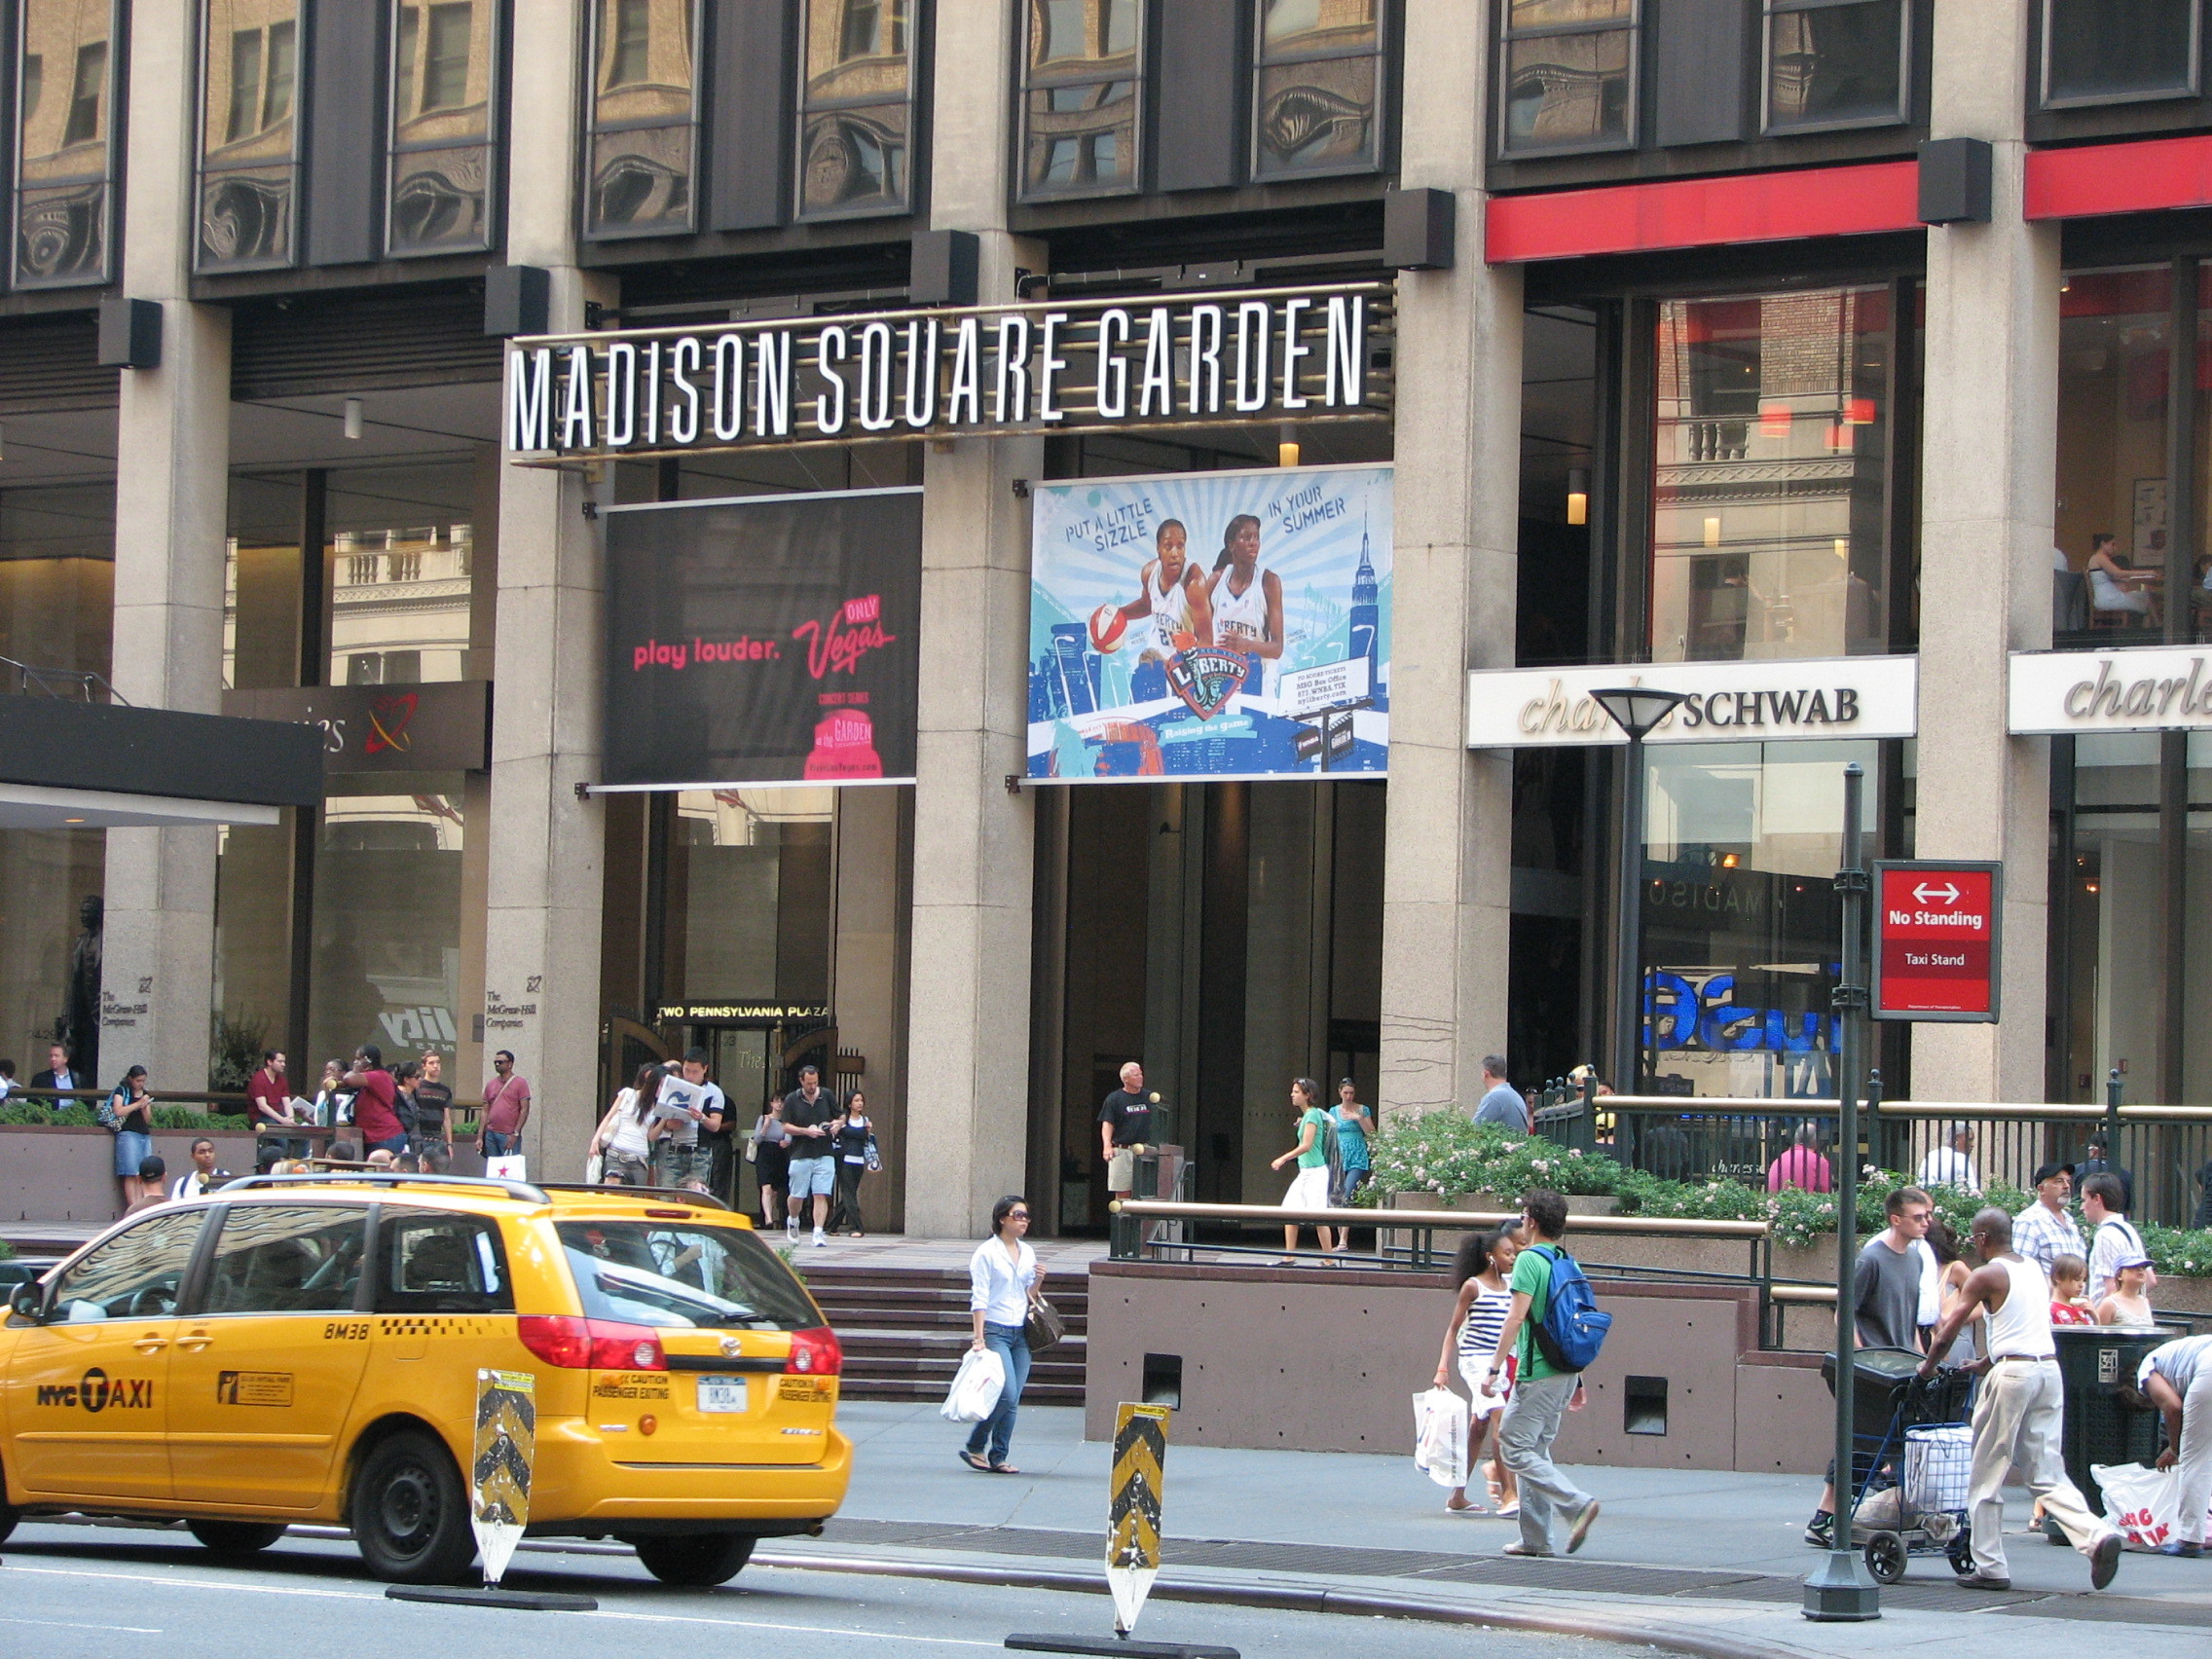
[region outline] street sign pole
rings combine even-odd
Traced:
[[[1837,1240],[1837,1314],[1833,1362],[1834,1417],[1834,1499],[1832,1546],[1804,1584],[1802,1614],[1815,1622],[1862,1622],[1880,1618],[1879,1586],[1853,1546],[1854,1451],[1856,1212],[1859,1159],[1858,1104],[1867,991],[1862,973],[1868,879],[1860,854],[1863,770],[1856,762],[1845,767],[1841,867],[1834,881],[1841,913],[1840,973],[1831,1003],[1839,1022],[1839,1124],[1834,1193]]]

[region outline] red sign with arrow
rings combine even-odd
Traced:
[[[1994,1023],[1998,1019],[2002,888],[2001,864],[1937,861],[1883,861],[1874,865],[1874,982],[1871,1013],[1876,1019]]]

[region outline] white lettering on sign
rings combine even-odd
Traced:
[[[522,462],[839,441],[853,429],[932,433],[1158,426],[1187,420],[1250,422],[1389,418],[1391,372],[1377,344],[1394,331],[1394,288],[1374,282],[1268,290],[1149,307],[1141,326],[1125,301],[1103,300],[719,325],[715,328],[610,331],[514,342],[509,350],[503,430],[507,447]]]

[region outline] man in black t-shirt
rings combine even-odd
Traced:
[[[1106,1095],[1099,1116],[1102,1155],[1107,1163],[1107,1183],[1110,1198],[1128,1198],[1134,1187],[1135,1152],[1148,1141],[1152,1116],[1151,1097],[1145,1092],[1142,1066],[1131,1060],[1121,1069],[1122,1088]]]
[[[833,1095],[821,1088],[818,1068],[809,1063],[800,1069],[800,1086],[786,1097],[783,1119],[791,1137],[787,1193],[787,1235],[794,1243],[805,1199],[813,1196],[813,1242],[823,1246],[828,1210],[833,1191],[834,1163],[829,1126],[839,1114]]]
[[[423,1173],[445,1174],[451,1160],[450,1111],[453,1099],[452,1089],[442,1082],[442,1057],[435,1050],[426,1050],[422,1056],[420,1079],[414,1088],[416,1111],[415,1142],[419,1167]]]

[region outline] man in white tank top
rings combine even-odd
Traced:
[[[1936,1331],[1920,1372],[1930,1376],[1977,1308],[1987,1309],[1987,1371],[1973,1412],[1973,1451],[1969,1501],[1974,1570],[1957,1581],[1963,1588],[2003,1589],[2010,1585],[2003,1539],[2004,1487],[2009,1471],[2016,1466],[2047,1515],[2091,1562],[2091,1587],[2100,1590],[2112,1582],[2123,1545],[2119,1532],[2093,1514],[2065,1473],[2061,1452],[2063,1394],[2049,1314],[2050,1286],[2041,1267],[2011,1250],[2011,1217],[1993,1206],[1976,1214],[1970,1237],[1983,1264],[1966,1279],[1957,1304]]]

